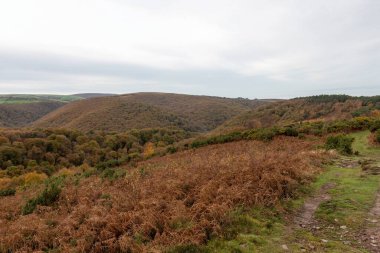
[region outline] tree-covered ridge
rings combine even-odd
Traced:
[[[187,131],[196,132],[206,132],[217,127],[233,117],[265,103],[270,103],[266,101],[243,99],[241,98],[235,99],[216,97],[161,93],[137,93],[118,96],[113,96],[89,99],[73,102],[49,114],[37,121],[33,123],[34,127],[72,128],[84,131],[94,130],[115,131],[122,132],[129,129],[176,127]]]
[[[295,122],[323,120],[328,121],[332,121],[342,119],[350,119],[361,116],[371,116],[380,114],[380,96],[366,97],[353,97],[346,95],[320,95],[315,96],[299,98],[263,105],[241,114],[227,121],[216,130],[221,132],[233,129],[247,129],[255,127],[267,127],[280,124],[281,125],[291,124]]]
[[[318,103],[339,102],[345,102],[348,100],[360,100],[362,101],[364,105],[366,105],[370,103],[376,103],[380,102],[380,96],[351,96],[343,94],[332,94],[330,95],[325,94],[319,95],[318,95],[306,97],[300,97],[295,99],[303,99],[307,101],[307,102]]]
[[[23,127],[31,123],[45,115],[53,111],[66,104],[62,102],[56,101],[46,101],[42,102],[20,103],[8,103],[0,104],[0,127]]]

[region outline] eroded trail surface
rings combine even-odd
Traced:
[[[331,199],[331,197],[328,193],[328,190],[332,189],[335,185],[334,183],[327,183],[320,189],[319,193],[314,196],[306,201],[299,215],[295,216],[294,223],[302,228],[313,229],[317,227],[317,222],[314,218],[315,211],[316,211],[319,206],[322,202],[327,201]]]
[[[380,253],[380,189],[377,193],[376,200],[374,205],[369,213],[365,223],[365,227],[360,236],[362,244],[371,252],[376,253]],[[380,175],[380,149],[379,152],[372,153],[369,160],[362,162],[361,166],[363,171],[368,174],[376,175]]]
[[[377,195],[377,199],[376,200],[375,205],[371,210],[369,214],[369,216],[367,220],[367,225],[362,235],[362,241],[366,248],[375,253],[380,253],[380,190]]]

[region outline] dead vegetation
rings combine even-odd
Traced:
[[[27,199],[42,191],[38,187],[24,192],[18,191],[15,196],[4,197],[0,204],[0,252],[13,251],[29,251],[58,249],[64,252],[149,252],[159,252],[168,247],[180,244],[203,244],[211,238],[222,234],[224,225],[228,223],[228,213],[236,207],[258,205],[276,205],[280,199],[291,197],[297,187],[308,182],[319,169],[321,161],[326,157],[326,153],[313,151],[314,143],[287,137],[280,137],[269,143],[253,141],[244,141],[212,146],[184,152],[143,162],[136,168],[128,170],[126,177],[115,181],[108,181],[95,176],[73,180],[67,179],[57,203],[51,206],[38,206],[32,214],[21,216],[21,210]]]

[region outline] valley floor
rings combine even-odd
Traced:
[[[354,150],[359,151],[359,156],[341,156],[333,161],[312,185],[300,190],[300,197],[286,201],[282,204],[284,211],[279,208],[257,208],[248,212],[237,212],[233,214],[235,220],[234,229],[238,230],[238,235],[229,240],[213,240],[204,248],[205,252],[352,252],[380,252],[380,148],[369,147],[368,140],[369,132],[359,132],[351,135],[355,137]]]

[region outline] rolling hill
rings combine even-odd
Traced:
[[[27,125],[43,116],[52,111],[53,111],[66,104],[66,103],[55,101],[46,101],[44,102],[23,103],[9,104],[0,104],[0,127],[22,127]]]
[[[100,97],[77,101],[71,103],[47,115],[33,123],[31,127],[50,128],[48,127],[72,128],[84,131],[94,130],[117,131],[124,131],[130,129],[143,128],[172,127],[194,132],[205,132],[214,129],[229,119],[233,117],[263,104],[268,103],[268,101],[241,99],[243,98],[233,99],[216,97],[173,94],[161,93],[136,93],[117,96]]]
[[[29,94],[8,94],[6,95],[0,95],[0,104],[25,104],[43,102],[69,102],[81,99],[83,98],[81,96],[71,95],[42,95],[44,94],[39,95]]]
[[[298,98],[287,100],[279,101],[275,103],[265,104],[243,113],[232,118],[213,131],[214,133],[242,129],[262,127],[267,127],[275,125],[285,125],[297,122],[310,121],[327,121],[339,119],[349,119],[360,116],[368,116],[380,110],[380,96],[366,97],[353,97],[345,95],[320,95],[316,96]]]
[[[72,96],[78,97],[86,99],[90,98],[99,97],[114,96],[117,94],[107,93],[81,93],[77,94],[73,94]]]
[[[5,94],[0,96],[0,127],[23,127],[40,118],[50,112],[55,110],[60,107],[72,101],[82,99],[82,97],[71,95],[51,95],[17,94]]]
[[[0,95],[0,127],[23,127],[37,120],[43,116],[73,101],[96,97],[111,96],[114,94],[90,93],[82,93],[84,94],[62,95],[40,94],[8,94]]]

